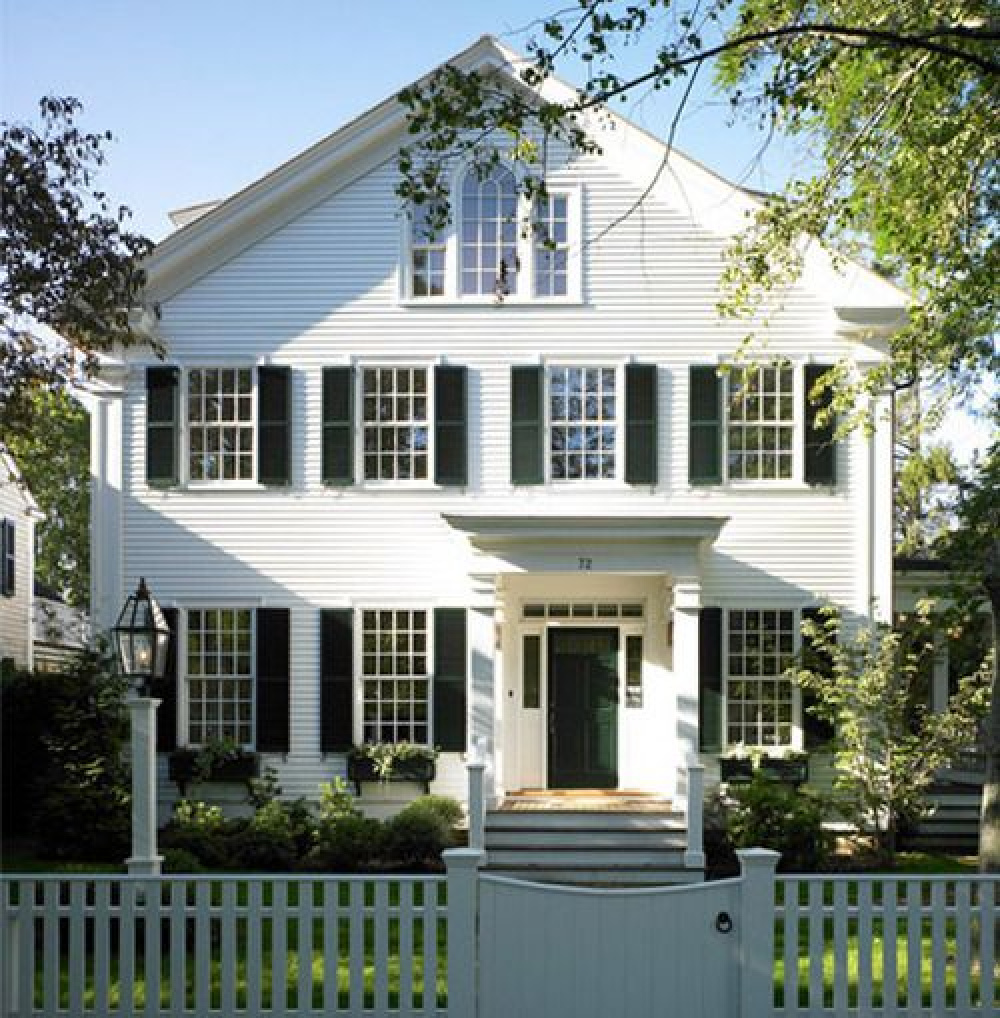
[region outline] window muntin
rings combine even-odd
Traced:
[[[616,369],[606,367],[558,367],[550,368],[548,379],[549,448],[548,453],[550,479],[556,481],[613,479],[617,476],[618,406]]]
[[[362,613],[362,738],[365,743],[385,742],[390,743],[405,742],[429,744],[429,699],[430,693],[428,627],[429,613],[425,610],[399,609],[364,609]]]
[[[726,642],[726,719],[728,744],[755,746],[790,746],[793,738],[793,681],[784,673],[793,663],[797,628],[795,611],[789,610],[734,610],[728,610]]]
[[[503,167],[494,167],[482,177],[475,167],[466,174],[462,187],[460,252],[460,293],[466,296],[505,296],[516,293],[518,288],[518,187],[513,172]]]
[[[198,746],[212,739],[232,740],[244,746],[253,745],[254,717],[253,613],[251,609],[213,608],[209,609],[189,609],[187,613],[186,660],[188,711],[188,742]]]
[[[730,481],[792,479],[794,471],[795,406],[794,391],[794,369],[788,365],[752,365],[733,369],[728,376],[727,469]]]
[[[428,369],[420,367],[368,367],[362,369],[362,446],[363,476],[366,481],[427,480],[429,473],[430,413],[428,387]]]
[[[190,481],[253,480],[255,472],[253,394],[253,371],[249,368],[191,368],[187,374],[188,474]]]
[[[568,292],[569,252],[569,200],[566,194],[551,194],[538,198],[535,203],[533,228],[534,292],[537,297],[566,297]]]
[[[445,291],[446,245],[443,233],[430,222],[429,206],[414,206],[411,213],[412,220],[411,233],[411,294],[415,297],[442,297]]]

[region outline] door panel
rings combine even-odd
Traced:
[[[618,631],[614,628],[554,629],[548,631],[549,663],[549,713],[548,786],[554,788],[617,788]]]

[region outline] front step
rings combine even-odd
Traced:
[[[555,794],[540,791],[507,797],[497,809],[487,811],[485,829],[486,867],[490,872],[538,881],[611,885],[662,884],[689,882],[704,878],[701,868],[686,867],[684,858],[688,843],[685,819],[668,801],[640,793],[579,792]]]

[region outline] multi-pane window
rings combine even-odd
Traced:
[[[187,613],[187,644],[186,667],[188,686],[188,741],[196,746],[214,739],[231,740],[245,746],[252,746],[254,729],[253,706],[254,673],[253,664],[253,613],[251,609],[214,608],[210,609],[190,609]]]
[[[726,653],[727,681],[727,740],[730,745],[771,746],[791,745],[793,714],[793,683],[784,673],[792,665],[795,651],[796,613],[791,610],[754,610],[729,610]]]
[[[483,176],[474,168],[466,174],[462,188],[461,235],[461,295],[484,295],[502,297],[517,292],[518,190],[516,179],[511,171],[502,167],[494,167]]]
[[[411,292],[414,297],[443,296],[445,291],[446,246],[441,232],[430,220],[428,206],[416,206],[412,212],[411,257],[412,261]]]
[[[536,200],[534,218],[534,283],[536,296],[566,296],[568,291],[568,267],[569,261],[568,238],[568,197],[564,195],[550,194]]]
[[[189,441],[188,477],[193,481],[252,480],[254,475],[253,374],[250,368],[203,368],[188,371],[187,410]]]
[[[732,370],[728,382],[728,475],[730,480],[787,479],[793,477],[794,417],[793,367],[786,365],[755,365]]]
[[[363,470],[365,480],[423,480],[428,478],[429,439],[428,374],[427,368],[399,367],[363,368],[362,375],[363,440]]]
[[[549,454],[550,475],[552,480],[610,479],[616,477],[617,413],[616,372],[613,368],[590,367],[553,367],[549,374],[549,417],[550,431]]]
[[[394,609],[367,609],[362,612],[362,653],[363,739],[366,743],[383,742],[389,743],[406,742],[425,744],[429,742],[428,612],[424,610]]]

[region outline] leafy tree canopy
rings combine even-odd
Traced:
[[[29,430],[33,396],[38,386],[58,390],[81,371],[92,368],[98,353],[135,340],[128,318],[144,279],[138,261],[152,249],[149,240],[124,228],[131,212],[114,204],[97,186],[97,178],[111,134],[84,132],[76,122],[82,106],[75,98],[47,97],[40,100],[40,125],[3,121],[2,185],[3,217],[0,233],[0,340],[0,431],[8,438],[16,431]],[[47,336],[40,325],[54,330],[58,337]]]
[[[530,193],[544,187],[539,168],[546,139],[558,139],[580,153],[596,149],[586,127],[588,114],[652,88],[682,87],[676,123],[698,72],[708,65],[731,102],[733,117],[757,117],[770,129],[800,140],[813,157],[816,172],[766,201],[756,223],[733,248],[725,310],[745,310],[764,291],[787,279],[797,270],[803,235],[818,236],[833,248],[863,258],[907,287],[915,298],[908,324],[893,337],[891,363],[870,372],[863,382],[871,390],[912,385],[917,378],[961,390],[997,367],[995,281],[1000,275],[996,244],[999,204],[995,153],[1000,147],[999,5],[996,0],[897,0],[885,6],[859,0],[580,0],[545,19],[528,46],[532,64],[522,72],[525,90],[501,89],[490,76],[446,67],[399,96],[410,112],[413,141],[400,152],[400,196],[405,202],[425,205],[429,220],[440,225],[448,220],[448,165],[459,155],[485,166],[511,154],[527,165],[525,189]],[[568,102],[539,101],[536,89],[570,55],[583,59],[590,79]],[[628,77],[618,70],[625,47],[656,39],[648,69]],[[839,410],[850,408],[856,392],[838,377]]]

